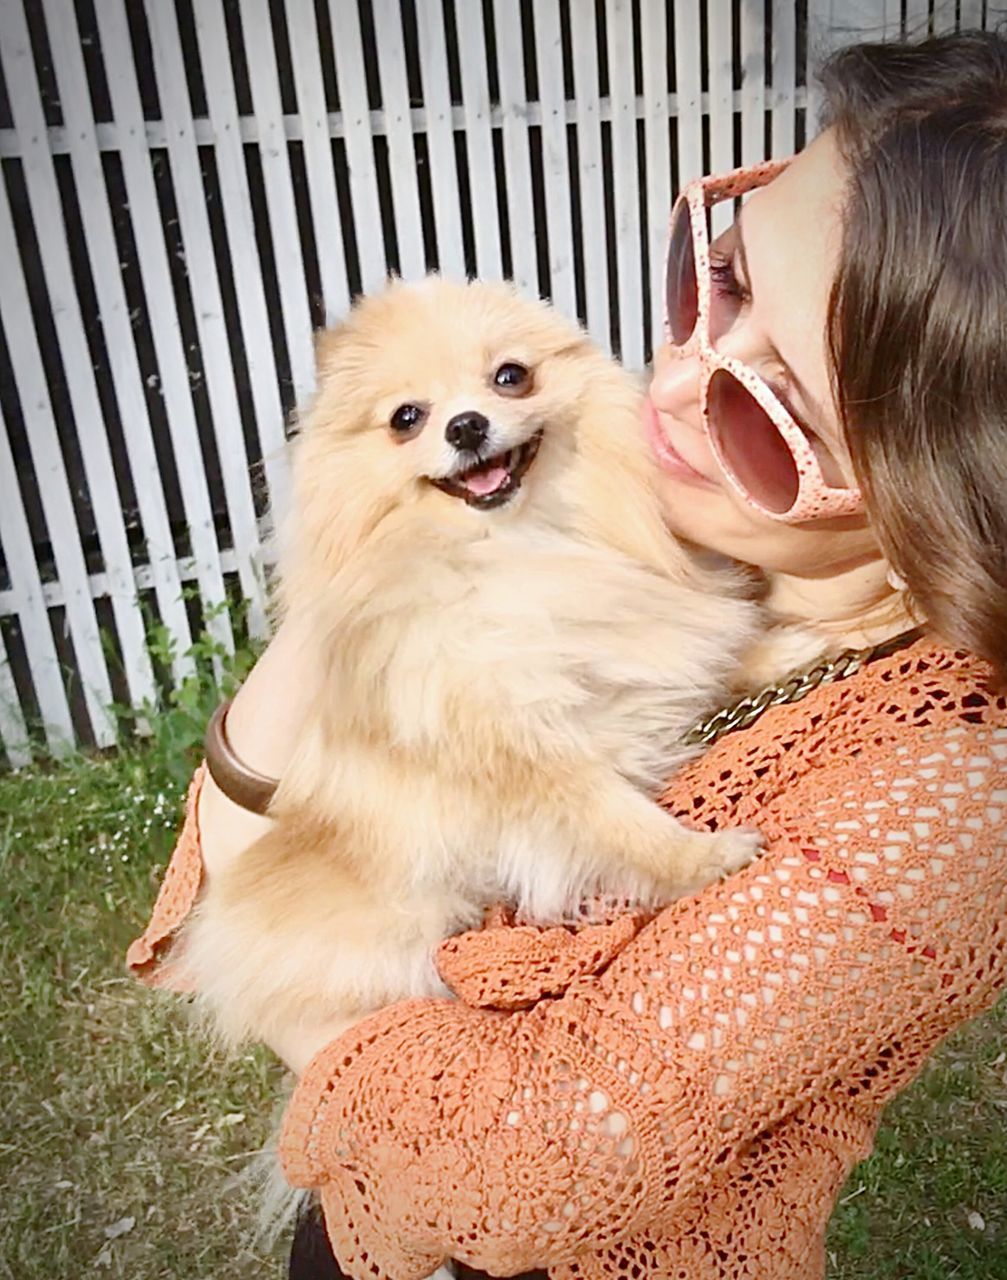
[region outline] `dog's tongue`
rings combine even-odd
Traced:
[[[467,473],[461,478],[461,482],[469,491],[477,496],[483,496],[495,492],[506,480],[508,476],[507,468],[499,463],[490,463],[484,468]]]

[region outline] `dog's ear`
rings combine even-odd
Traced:
[[[317,330],[314,335],[314,350],[316,374],[318,383],[322,383],[332,371],[338,361],[340,352],[348,336],[348,326],[345,319],[325,329]]]

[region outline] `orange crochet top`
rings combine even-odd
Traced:
[[[289,1103],[280,1150],[290,1180],[320,1189],[332,1246],[344,1269],[361,1279],[420,1280],[448,1256],[502,1275],[544,1265],[564,1280],[640,1275],[698,1280],[804,1280],[825,1274],[824,1231],[839,1189],[853,1165],[869,1152],[879,1113],[949,1031],[988,1006],[1007,977],[1007,705],[983,663],[925,640],[723,738],[676,778],[665,801],[680,818],[703,825],[752,824],[768,835],[768,851],[749,868],[644,922],[632,918],[581,932],[499,927],[455,939],[442,950],[441,966],[463,1001],[411,1001],[374,1014],[314,1057]],[[145,980],[157,980],[172,936],[199,888],[199,851],[190,805],[189,818],[147,931],[130,949],[130,964]]]

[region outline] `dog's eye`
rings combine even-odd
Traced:
[[[520,397],[528,394],[532,388],[532,382],[531,371],[525,366],[517,362],[505,362],[498,367],[493,376],[493,388],[500,395],[512,397]]]
[[[413,403],[407,403],[398,407],[391,416],[390,423],[392,430],[398,435],[403,437],[413,435],[422,427],[428,413],[424,406]]]

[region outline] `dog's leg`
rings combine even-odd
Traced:
[[[633,871],[670,898],[696,890],[748,864],[764,843],[758,832],[736,828],[714,833],[690,830],[621,778],[595,779],[571,801],[570,815],[577,815],[576,834],[579,849],[592,854],[607,869],[605,878],[618,877],[620,869]]]

